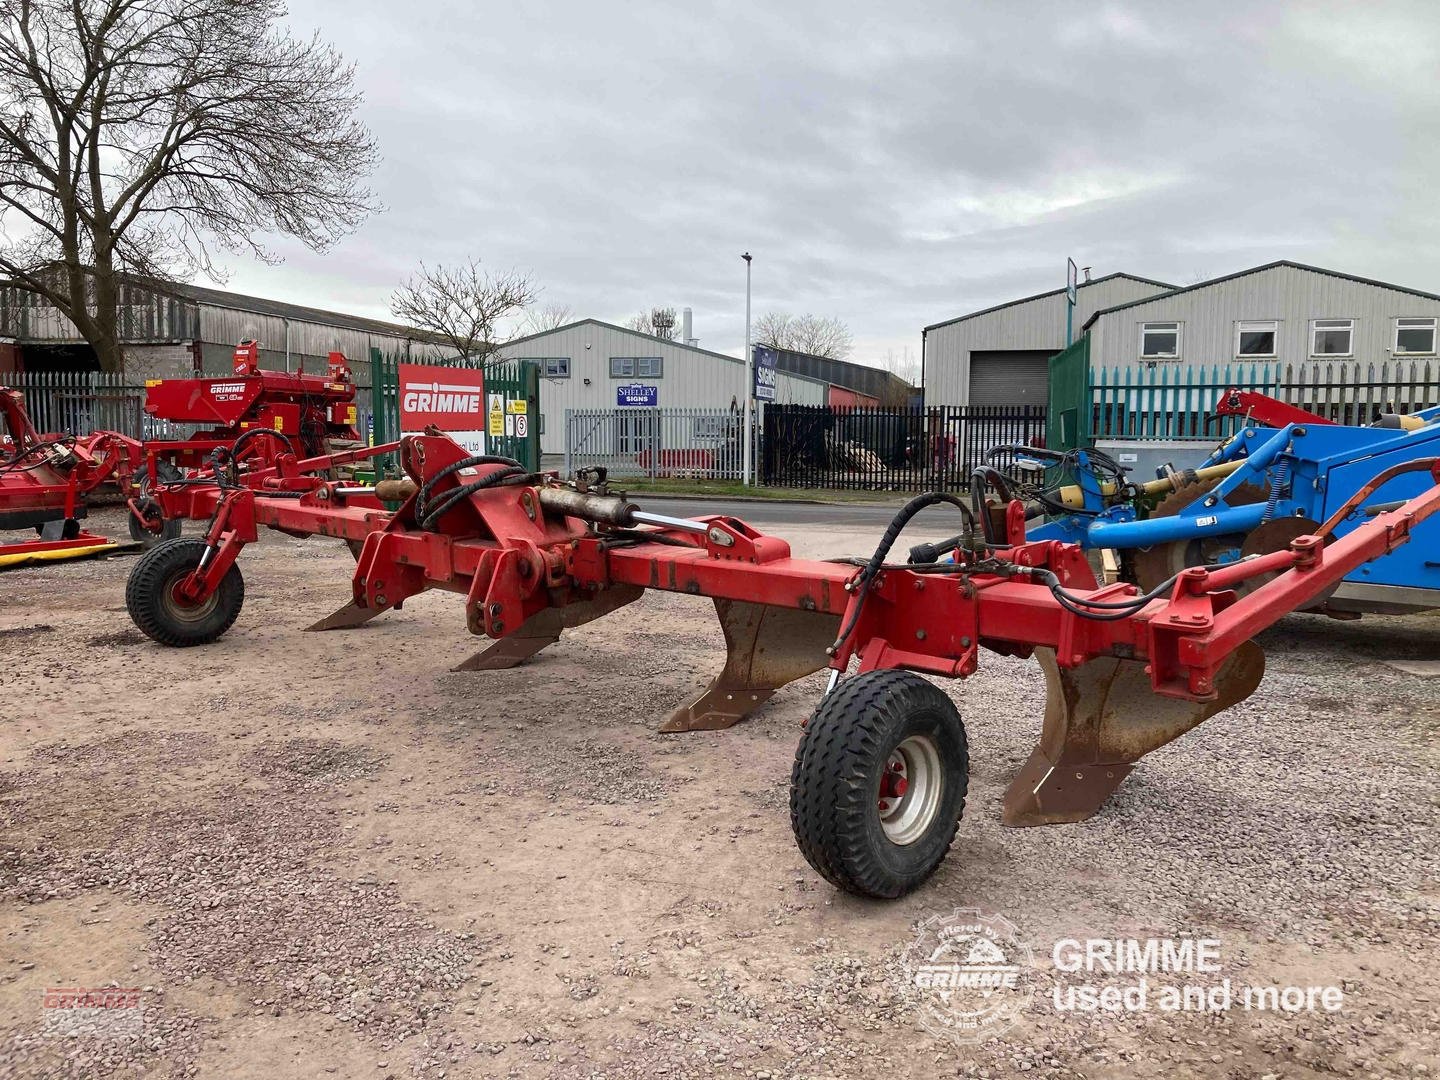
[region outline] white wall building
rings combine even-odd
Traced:
[[[542,453],[564,453],[566,410],[663,408],[714,409],[740,409],[746,390],[746,367],[742,360],[677,340],[668,340],[592,319],[585,320],[511,341],[497,352],[507,360],[530,360],[540,365],[540,424]],[[779,370],[777,374],[777,403],[820,405],[826,404],[828,384]]]

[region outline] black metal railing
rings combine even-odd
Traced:
[[[911,492],[927,490],[955,490],[967,487],[971,470],[986,461],[992,448],[1006,444],[1038,445],[1044,438],[1046,410],[1038,406],[852,407],[768,405],[764,411],[760,478],[765,485],[782,487]]]

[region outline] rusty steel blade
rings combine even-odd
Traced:
[[[361,607],[352,601],[324,618],[307,627],[306,631],[322,631],[353,628],[363,625],[389,609],[389,607]]]
[[[1216,700],[1200,703],[1154,695],[1142,662],[1108,658],[1093,660],[1074,668],[1059,668],[1052,649],[1035,650],[1046,676],[1047,700],[1041,739],[1011,783],[1004,798],[1003,824],[1014,827],[1082,821],[1095,814],[1144,755],[1170,742],[1222,710],[1247,698],[1259,684],[1264,670],[1264,653],[1249,641],[1229,657],[1215,675]]]
[[[558,641],[563,629],[576,627],[602,617],[638,599],[644,590],[634,586],[613,586],[598,592],[592,599],[581,601],[562,607],[545,609],[525,620],[514,633],[496,640],[451,670],[498,670],[513,667]]]
[[[676,710],[659,730],[670,733],[698,730],[714,730],[732,726],[759,708],[778,688],[824,667],[830,661],[825,651],[838,632],[839,616],[748,602],[718,599],[714,601],[726,640],[727,656],[724,667],[698,699]]]

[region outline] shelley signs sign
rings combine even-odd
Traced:
[[[758,401],[774,401],[776,397],[778,355],[775,349],[767,346],[754,346],[754,380],[753,395]]]
[[[616,386],[617,406],[624,407],[658,407],[658,387],[636,384]]]
[[[408,364],[398,364],[398,376],[400,399],[400,429],[402,433],[418,433],[429,425],[446,432],[470,453],[483,453],[487,403],[483,388],[483,374],[481,370]]]

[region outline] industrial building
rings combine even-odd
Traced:
[[[777,370],[826,383],[828,388],[825,404],[835,407],[905,406],[919,403],[917,390],[898,376],[886,370],[854,362],[787,350],[776,350]]]
[[[1160,294],[1110,305],[1087,316],[1081,331],[1088,337],[1091,370],[1144,364],[1211,365],[1242,361],[1288,364],[1340,361],[1377,365],[1387,360],[1436,356],[1440,295],[1289,261],[1278,261]]]
[[[1066,348],[1067,291],[1062,287],[926,326],[922,339],[922,383],[926,406],[961,405],[1046,405],[1049,357]],[[1079,283],[1071,330],[1076,333],[1095,311],[1172,291],[1173,285],[1121,272]]]
[[[540,366],[540,444],[543,454],[564,453],[566,410],[616,410],[622,421],[633,414],[635,431],[618,430],[613,437],[618,446],[644,439],[648,421],[641,414],[646,409],[704,409],[740,410],[746,390],[746,364],[739,358],[701,348],[687,330],[681,339],[668,340],[594,319],[586,319],[514,340],[497,350],[504,359],[533,361]],[[776,383],[776,403],[823,405],[829,403],[829,383],[778,368]]]
[[[261,363],[266,369],[324,371],[327,354],[336,349],[350,358],[358,385],[368,386],[370,348],[423,361],[449,353],[423,333],[397,324],[188,284],[135,279],[121,285],[119,321],[127,374],[138,380],[229,372],[235,344],[243,340],[258,340],[262,346]],[[90,371],[99,368],[93,349],[84,342],[69,319],[37,295],[8,285],[0,288],[0,376],[9,371]]]
[[[1377,365],[1389,360],[1436,357],[1440,295],[1289,261],[1277,261],[1180,288],[1121,272],[1079,284],[1072,327],[1077,341],[1084,339],[1091,371],[1138,367],[1208,367],[1240,362],[1299,365],[1339,362]],[[1066,294],[1062,288],[929,326],[924,331],[923,378],[926,405],[1045,405],[1048,391],[1048,358],[1065,346]]]

